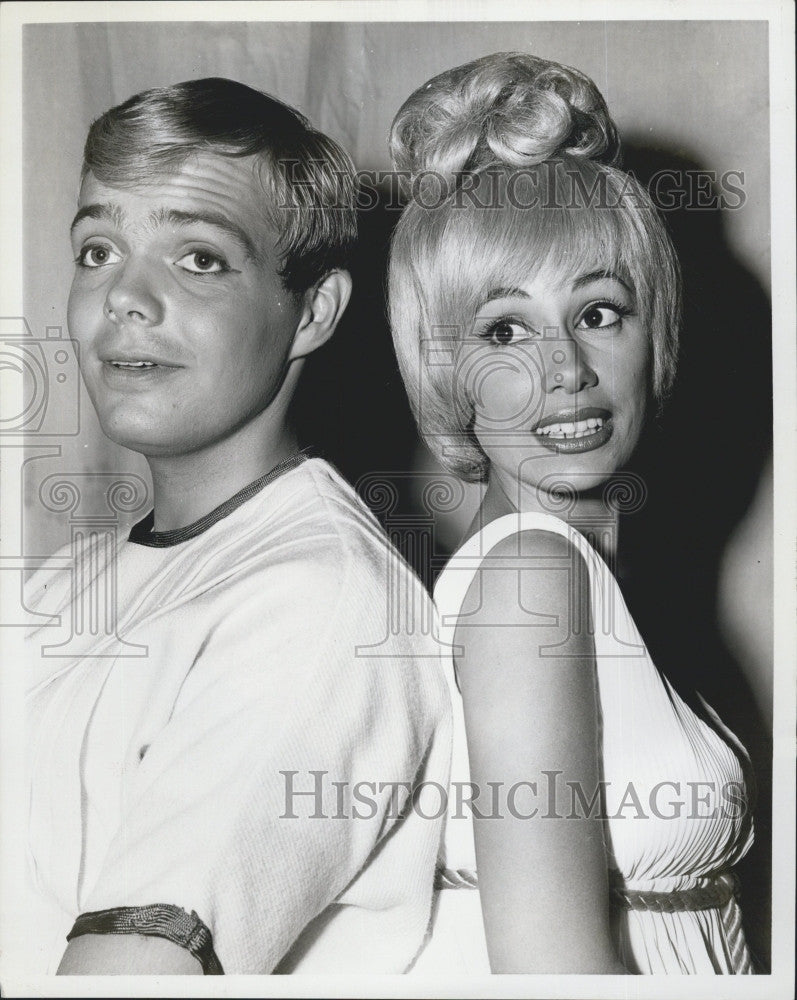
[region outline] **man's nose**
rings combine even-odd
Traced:
[[[548,393],[560,390],[567,394],[574,394],[598,384],[598,376],[588,362],[583,349],[574,339],[557,329],[550,337],[546,335],[544,343],[545,387]]]
[[[107,316],[118,324],[132,323],[147,326],[157,326],[163,321],[163,301],[155,277],[146,265],[128,260],[119,269],[107,294],[104,308]]]

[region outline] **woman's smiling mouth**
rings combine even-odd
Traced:
[[[539,427],[535,433],[557,439],[567,439],[583,437],[600,429],[604,423],[603,418],[588,418],[590,419],[567,423],[561,422],[548,425],[544,427]]]
[[[588,408],[566,414],[560,413],[551,415],[540,422],[533,432],[535,436],[545,448],[559,453],[570,454],[591,451],[604,445],[611,438],[613,431],[613,422],[611,413],[602,409]]]

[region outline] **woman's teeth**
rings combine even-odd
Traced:
[[[534,434],[563,439],[583,437],[593,433],[602,428],[604,422],[602,418],[587,418],[589,419],[568,423],[556,423],[537,428]]]
[[[114,367],[123,368],[132,368],[155,367],[155,363],[147,361],[111,361],[111,363]]]

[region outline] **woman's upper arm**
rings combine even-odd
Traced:
[[[600,809],[599,723],[594,648],[589,627],[589,580],[584,562],[564,537],[545,532],[526,532],[507,539],[492,550],[472,584],[465,606],[476,609],[457,627],[456,642],[464,651],[458,662],[464,707],[472,780],[478,787],[474,825],[480,889],[490,961],[494,972],[621,972],[610,941],[606,858]]]

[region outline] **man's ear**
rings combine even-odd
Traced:
[[[288,360],[305,357],[323,345],[332,335],[348,303],[352,288],[352,282],[349,272],[341,270],[334,270],[325,276],[320,282],[305,293],[304,306]]]

